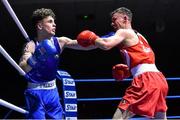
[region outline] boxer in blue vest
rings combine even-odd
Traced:
[[[35,36],[34,40],[27,42],[23,50],[23,52],[19,62],[20,67],[26,72],[28,77],[27,78],[28,85],[26,91],[25,89],[25,94],[27,109],[29,112],[26,117],[28,119],[63,119],[63,110],[60,102],[60,98],[57,87],[56,86],[56,72],[58,68],[60,59],[60,55],[65,48],[69,48],[77,50],[91,50],[97,48],[96,46],[92,45],[87,47],[83,47],[78,44],[77,40],[73,40],[67,37],[55,37],[56,25],[54,19],[55,21],[55,16],[54,12],[50,9],[45,8],[41,8],[35,10],[32,15],[32,20],[33,26],[36,32],[36,36]]]

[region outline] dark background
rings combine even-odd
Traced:
[[[179,37],[180,17],[179,13],[180,9],[180,0],[8,0],[17,16],[30,37],[33,38],[32,28],[30,18],[32,13],[35,9],[43,7],[52,9],[56,15],[56,23],[57,27],[56,36],[66,36],[72,38],[76,38],[76,35],[81,31],[87,29],[94,31],[99,35],[104,35],[111,31],[109,12],[117,8],[123,6],[130,8],[133,13],[133,28],[140,32],[146,37],[153,49],[156,55],[156,66],[162,71],[166,77],[179,77],[180,66],[179,61],[180,61],[179,46]],[[74,79],[106,78],[111,78],[111,69],[114,64],[122,62],[122,61],[117,50],[113,49],[109,51],[96,50],[88,51],[79,51],[68,49],[63,51],[61,57],[62,61],[61,62],[60,68],[69,72]],[[22,107],[24,106],[24,97],[23,92],[26,86],[26,82],[23,78],[9,62],[0,54],[0,79],[1,83],[0,92],[0,98]],[[22,48],[26,41],[22,34],[2,3],[0,3],[0,43],[15,61],[18,62],[21,55]],[[0,111],[0,118],[3,118],[5,114],[10,110],[1,106]],[[112,88],[109,88],[109,93],[113,92]],[[84,89],[81,85],[78,89]],[[86,86],[90,89],[91,89],[91,86]],[[107,90],[105,87],[103,91]],[[83,17],[88,16],[86,19]]]

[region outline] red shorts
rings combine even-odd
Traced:
[[[128,109],[130,111],[137,115],[140,115],[150,117],[154,117],[155,113],[158,112],[165,112],[167,111],[166,98],[168,91],[168,86],[167,82],[165,78],[161,72],[146,72],[144,73],[139,75],[134,78],[132,82],[130,87],[128,87],[123,98],[118,107],[121,109],[126,110]]]

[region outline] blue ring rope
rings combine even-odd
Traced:
[[[172,119],[180,118],[180,116],[167,116],[167,118]]]
[[[121,97],[114,97],[110,98],[77,98],[77,101],[105,101],[116,100],[120,100],[123,98]],[[170,99],[180,99],[180,95],[176,95],[178,96],[168,96],[165,98]]]
[[[117,81],[114,79],[75,79],[75,82],[121,82],[121,81]],[[169,80],[167,81],[176,81],[180,80],[180,77],[170,77],[165,79]],[[129,79],[124,79],[123,81],[132,81],[132,78],[127,78]]]

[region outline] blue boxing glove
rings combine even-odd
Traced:
[[[55,46],[50,40],[46,39],[42,41],[41,41],[38,46],[37,46],[33,55],[28,59],[27,63],[33,68],[37,67],[39,63],[40,65],[41,63],[46,61],[48,59],[46,58],[52,57],[56,57],[56,56],[58,53]]]
[[[107,38],[114,35],[116,33],[114,32],[109,32],[109,33],[100,37],[101,38]]]
[[[38,63],[36,56],[33,54],[32,56],[28,58],[27,63],[27,64],[33,68],[37,67],[37,61]]]
[[[35,53],[34,53],[37,59],[41,61],[47,61],[45,60],[49,57],[52,57],[56,55],[57,53],[58,55],[58,53],[55,46],[50,40],[46,39],[47,40],[44,40],[41,42],[39,44],[36,48]]]

